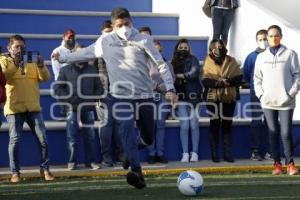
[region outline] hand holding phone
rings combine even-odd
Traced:
[[[37,58],[37,62],[36,62],[38,67],[41,68],[45,67],[44,66],[44,60],[42,56],[40,55],[38,55]]]

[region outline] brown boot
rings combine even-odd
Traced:
[[[20,174],[12,174],[10,181],[12,183],[17,183],[21,181]]]
[[[47,181],[53,181],[55,178],[52,173],[48,170],[40,169],[40,173],[43,178]]]

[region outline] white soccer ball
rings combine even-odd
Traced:
[[[202,192],[204,187],[203,183],[203,179],[200,173],[197,172],[192,170],[188,170],[183,172],[179,175],[177,182],[177,186],[180,192],[185,195],[190,196],[194,196],[198,195]]]

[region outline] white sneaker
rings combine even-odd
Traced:
[[[264,157],[265,160],[273,160],[270,153],[266,152],[265,156]]]
[[[190,162],[197,162],[198,160],[198,154],[194,152],[191,152],[191,157]]]
[[[187,153],[183,153],[182,156],[181,162],[187,163],[188,161],[189,163],[189,154]]]

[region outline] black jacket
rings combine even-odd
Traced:
[[[58,96],[59,101],[64,102],[71,103],[73,111],[77,111],[78,106],[82,103],[86,103],[90,102],[92,103],[100,99],[99,96],[103,94],[104,91],[100,79],[97,68],[86,64],[83,68],[73,65],[68,65],[62,68],[61,69],[57,81],[66,81],[70,83],[73,90],[73,94],[69,98],[65,99],[59,98],[60,97],[68,95],[70,92],[70,87],[66,84],[61,84],[58,82],[54,87],[54,92],[56,96]],[[84,106],[82,111],[90,111],[95,109],[95,106]],[[85,77],[80,80],[79,77],[82,75],[86,76],[91,75],[90,77]],[[84,96],[80,96],[78,89],[79,89]],[[95,96],[96,97],[91,99],[91,96]]]
[[[178,95],[180,101],[183,101],[191,103],[194,105],[201,101],[202,97],[202,87],[200,81],[200,67],[198,59],[194,56],[189,56],[191,57],[186,58],[182,64],[178,67],[174,69],[175,75],[178,74],[184,74],[185,79],[182,79],[176,78],[175,85],[176,91]]]

